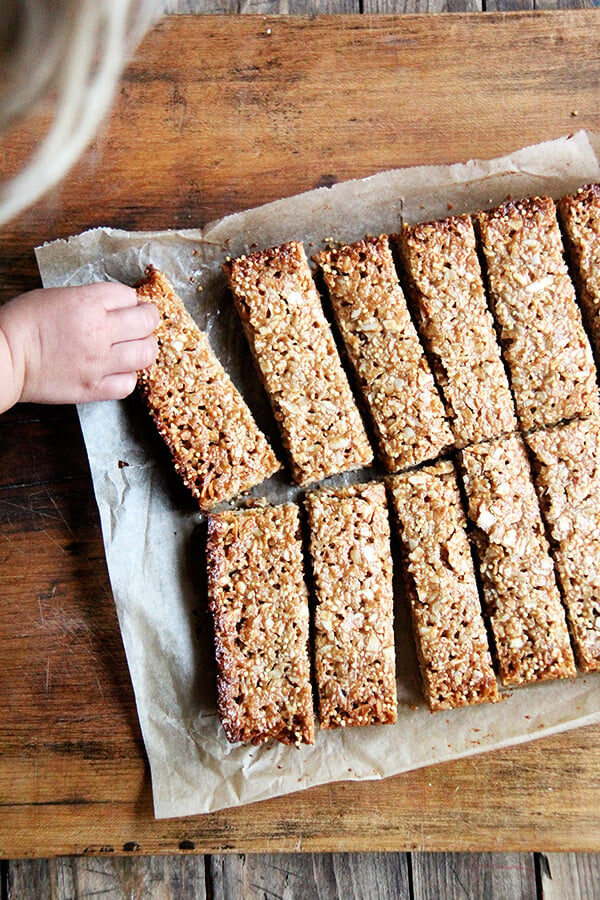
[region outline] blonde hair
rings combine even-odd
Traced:
[[[2,0],[3,11],[0,23],[0,132],[31,110],[42,97],[51,99],[52,112],[50,124],[40,144],[18,173],[0,184],[0,224],[9,220],[38,199],[62,178],[87,146],[111,104],[123,67],[147,28],[159,15],[161,4],[158,0]]]

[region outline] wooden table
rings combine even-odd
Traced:
[[[188,884],[181,896],[200,896],[205,872],[215,897],[255,896],[256,885],[282,895],[295,878],[309,891],[324,887],[343,896],[370,896],[374,882],[383,896],[453,896],[464,878],[473,886],[491,884],[489,896],[535,896],[536,887],[580,884],[599,885],[596,856],[553,857],[553,853],[595,854],[600,848],[600,726],[581,729],[522,746],[425,769],[379,783],[328,785],[281,799],[199,817],[156,822],[152,814],[150,781],[106,569],[96,507],[77,417],[72,408],[23,406],[0,417],[0,695],[5,706],[0,727],[0,858],[94,855],[94,864],[74,861],[3,864],[4,884],[11,897],[44,896],[44,885],[87,884],[120,891],[109,896],[154,896],[144,885]],[[600,10],[571,10],[562,12],[440,16],[202,17],[166,19],[145,41],[124,76],[115,109],[87,154],[58,188],[5,229],[0,240],[1,300],[39,284],[32,251],[34,244],[100,224],[143,229],[199,225],[224,214],[319,185],[409,164],[458,162],[475,155],[488,157],[581,128],[600,131]],[[36,121],[5,157],[9,167],[38,134]],[[118,857],[139,856],[132,867]],[[262,855],[245,859],[236,854],[249,851]],[[145,854],[179,854],[148,860]],[[328,855],[363,850],[368,855]],[[287,852],[279,862],[267,854]]]

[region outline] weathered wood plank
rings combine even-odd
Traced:
[[[592,8],[598,5],[592,0],[535,0],[535,10],[541,10],[570,9],[581,9]]]
[[[286,14],[294,15],[363,12],[371,14],[382,13],[440,13],[444,12],[511,11],[533,9],[541,10],[591,8],[595,6],[594,0],[365,0],[361,9],[359,0],[227,0],[165,0],[164,15],[183,14],[244,14],[253,13],[265,15]]]
[[[286,15],[299,16],[323,14],[360,12],[360,0],[166,0],[163,10],[165,15],[213,14],[238,15],[254,14],[264,16]]]
[[[214,900],[258,900],[275,897],[285,900],[324,898],[328,900],[365,900],[409,900],[410,894],[407,856],[403,853],[382,854],[374,853],[356,855],[344,853],[334,854],[311,854],[299,853],[276,855],[262,854],[243,856],[214,856],[210,858],[211,895]]]
[[[172,856],[162,857],[109,858],[105,857],[77,857],[30,861],[22,860],[11,862],[8,868],[8,900],[83,900],[100,897],[104,900],[203,900],[207,897],[205,877],[205,862],[203,857]]]
[[[164,15],[180,15],[214,13],[225,12],[225,6],[218,0],[163,0],[161,7]]]
[[[128,857],[87,856],[44,860],[19,860],[8,863],[8,900],[38,900],[42,897],[52,897],[56,900],[84,900],[100,894],[107,900],[180,900],[203,900],[207,895],[216,900],[260,900],[274,896],[285,900],[323,898],[330,900],[402,900],[411,897],[415,900],[463,900],[467,898],[493,900],[533,900],[537,896],[547,900],[596,900],[600,886],[600,862],[597,854],[550,854],[541,856],[541,883],[536,885],[532,856],[527,854],[413,854],[410,865],[412,869],[412,894],[409,887],[409,865],[406,854],[340,854],[229,855],[204,858],[196,856]]]
[[[372,14],[403,14],[422,13],[435,14],[451,12],[481,12],[483,8],[483,0],[364,0],[362,12]]]
[[[16,860],[7,864],[7,900],[37,900],[48,897],[58,900],[87,900],[99,895],[108,900],[203,900],[208,896],[216,900],[261,900],[272,897],[290,900],[301,897],[305,900],[360,900],[367,897],[371,900],[440,900],[481,900],[534,900],[535,896],[548,900],[596,900],[600,887],[600,857],[592,854],[541,854],[540,883],[536,885],[532,856],[528,854],[506,854],[418,853],[409,858],[407,854],[299,854],[264,855],[190,856],[129,857],[93,856],[70,857],[53,860]]]
[[[535,7],[535,0],[485,0],[485,12],[508,12],[522,10],[533,10]]]
[[[134,841],[144,854],[178,852],[182,841],[191,842],[197,852],[262,852],[269,847],[283,852],[364,851],[431,850],[453,851],[501,849],[525,852],[535,846],[554,851],[595,851],[600,844],[597,791],[581,788],[582,776],[597,786],[599,778],[589,767],[597,755],[598,729],[580,729],[566,742],[558,737],[539,741],[516,752],[508,750],[421,770],[378,783],[341,783],[313,789],[284,798],[197,817],[158,821],[153,818],[151,791],[140,750],[132,750],[117,716],[115,736],[108,718],[90,716],[83,723],[68,718],[43,725],[39,746],[35,742],[34,721],[29,722],[33,734],[27,775],[24,758],[18,779],[18,798],[8,790],[15,776],[12,762],[19,752],[18,740],[5,751],[0,768],[0,794],[11,798],[1,809],[0,857],[14,858],[25,855],[48,856],[64,853],[96,852],[108,844],[118,853]],[[59,743],[51,754],[43,743],[57,726],[70,753],[62,755]],[[81,728],[86,733],[96,732],[95,760],[84,759],[90,743],[77,742]],[[53,783],[53,775],[60,766],[62,774],[59,784]],[[67,744],[67,732],[77,736]]]
[[[465,21],[462,16],[372,18],[368,30],[347,19],[338,31],[332,19],[279,19],[270,25],[255,18],[198,17],[179,25],[175,16],[155,31],[126,74],[111,125],[101,132],[86,165],[85,158],[56,192],[11,227],[2,240],[8,259],[36,241],[79,230],[100,221],[122,227],[173,227],[191,225],[328,181],[362,176],[393,165],[446,162],[506,152],[527,142],[570,132],[572,127],[573,94],[577,94],[578,127],[600,127],[595,85],[597,63],[592,23],[573,12],[567,19],[535,17],[506,21],[480,16]],[[161,146],[160,179],[148,179],[145,174],[156,166],[156,146]],[[569,66],[566,46],[578,47],[577,66]],[[6,291],[22,269],[11,265],[6,277]],[[160,56],[162,77],[150,68],[152,52]]]
[[[360,12],[360,0],[166,0],[163,8],[165,15],[190,14],[222,14],[301,15],[356,13]]]
[[[536,900],[536,876],[533,854],[506,854],[484,853],[478,854],[456,853],[412,853],[411,858],[413,893],[414,900],[438,900],[442,897],[446,900],[479,900],[483,898],[510,898],[514,900]]]
[[[540,855],[539,859],[540,885],[540,897],[544,900],[563,900],[567,898],[571,900],[596,900],[600,895],[600,854],[582,854],[550,853]]]

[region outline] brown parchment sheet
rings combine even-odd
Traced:
[[[229,744],[217,718],[215,670],[210,619],[206,607],[203,518],[173,472],[168,457],[137,395],[124,401],[89,404],[78,408],[99,509],[108,568],[151,772],[155,812],[158,818],[202,813],[273,797],[326,782],[348,779],[374,779],[600,721],[600,676],[581,675],[574,681],[534,685],[508,692],[501,703],[433,714],[424,706],[405,597],[399,596],[396,603],[397,676],[399,708],[397,725],[317,731],[315,745],[298,748],[269,743],[255,748]],[[600,181],[600,169],[591,141],[597,138],[583,132],[522,150],[502,158],[443,167],[399,169],[313,191],[230,216],[200,229],[149,233],[100,228],[35,248],[44,286],[74,285],[108,278],[134,284],[150,262],[165,272],[210,340],[212,346],[281,456],[270,409],[250,362],[249,351],[220,267],[225,257],[295,239],[303,240],[310,256],[331,241],[348,241],[397,230],[402,221],[415,222],[491,207],[508,198],[540,194],[558,197],[589,181]],[[272,502],[302,498],[284,471],[251,493]],[[375,469],[333,479],[333,483],[361,480],[381,474]]]

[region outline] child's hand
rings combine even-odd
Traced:
[[[159,311],[150,303],[140,303],[134,290],[124,285],[106,282],[77,287],[42,289],[27,293],[0,307],[0,412],[19,401],[49,403],[82,403],[95,400],[124,398],[134,390],[137,371],[150,366],[157,356],[157,343],[152,333],[159,323]]]

